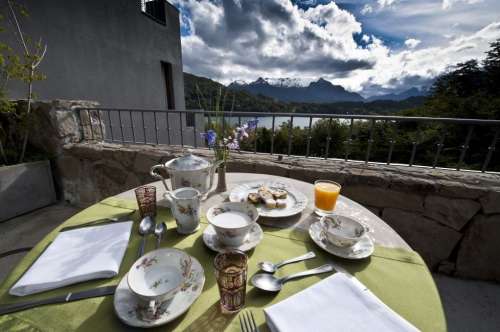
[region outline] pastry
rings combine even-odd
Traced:
[[[273,190],[272,193],[273,197],[278,200],[279,199],[286,199],[288,194],[286,190],[282,189],[275,189],[277,190]]]
[[[250,203],[255,204],[261,203],[260,202],[260,195],[256,193],[249,193],[247,199]]]
[[[276,207],[279,208],[285,208],[286,206],[286,199],[277,199],[276,202]]]
[[[267,187],[263,186],[258,189],[258,193],[260,197],[260,198],[265,204],[267,208],[271,209],[276,207],[276,202],[271,192]]]

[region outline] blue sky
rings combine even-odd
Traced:
[[[430,84],[434,78],[452,65],[473,58],[483,58],[490,42],[500,37],[500,0],[254,0],[172,0],[180,10],[182,17],[182,38],[184,70],[199,75],[212,78],[227,84],[235,80],[252,81],[262,76],[272,78],[287,77],[296,78],[308,82],[322,77],[366,96],[399,91],[415,86],[424,87]]]

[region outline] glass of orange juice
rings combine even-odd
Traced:
[[[335,208],[336,202],[341,190],[341,185],[333,181],[325,180],[318,180],[314,182],[315,204],[315,213],[321,216],[332,213]]]

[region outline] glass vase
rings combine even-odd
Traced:
[[[220,193],[223,192],[227,191],[226,174],[226,166],[225,162],[218,167],[217,172],[218,180],[216,190],[216,192]]]

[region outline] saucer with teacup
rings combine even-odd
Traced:
[[[360,259],[369,257],[374,252],[374,244],[369,234],[370,231],[367,226],[349,217],[335,214],[324,215],[319,221],[312,223],[309,229],[309,234],[312,240],[320,247],[333,255],[348,259]]]
[[[256,247],[263,237],[263,232],[257,221],[259,214],[256,208],[251,204],[244,202],[226,202],[214,206],[209,209],[206,214],[209,225],[205,229],[203,233],[203,240],[206,246],[211,249],[218,252],[230,249],[237,249],[241,251],[248,251]]]
[[[119,319],[128,325],[138,327],[154,327],[170,322],[185,312],[201,294],[205,280],[204,271],[201,265],[195,258],[180,250],[171,248],[165,248],[152,251],[138,259],[123,278],[117,287],[114,298],[114,307]]]

